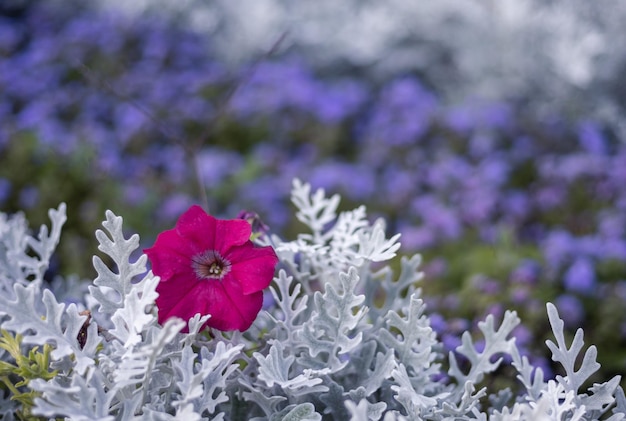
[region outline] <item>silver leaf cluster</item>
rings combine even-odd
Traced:
[[[23,217],[0,215],[0,281],[4,289],[0,297],[1,328],[23,336],[24,353],[34,346],[52,345],[51,366],[59,373],[50,381],[35,379],[25,386],[39,393],[32,413],[41,417],[77,420],[440,420],[625,420],[626,400],[618,377],[588,386],[598,367],[596,346],[585,347],[580,329],[569,343],[556,307],[548,303],[547,312],[555,340],[546,342],[555,362],[563,366],[563,374],[549,380],[517,348],[513,331],[520,321],[515,312],[506,312],[499,323],[492,315],[478,325],[482,339],[464,333],[460,347],[446,356],[432,326],[419,287],[421,257],[402,257],[396,271],[383,263],[395,256],[399,246],[397,235],[386,238],[383,221],[369,221],[364,207],[339,213],[339,196],[326,197],[323,191],[312,192],[309,185],[295,180],[292,197],[299,219],[308,230],[289,242],[276,236],[263,236],[256,241],[274,246],[280,259],[280,267],[269,290],[272,299],[247,332],[199,331],[210,315],[197,315],[187,322],[173,319],[159,325],[155,303],[159,278],[148,270],[146,256],[135,257],[139,244],[139,236],[124,237],[122,218],[108,211],[102,229],[95,232],[103,256],[92,259],[97,274],[81,304],[68,304],[58,299],[41,281],[65,219],[65,207],[51,212],[52,230],[42,229],[37,240],[30,237]],[[498,389],[486,379],[509,361],[522,393]],[[3,419],[12,419],[17,403],[1,401]],[[10,363],[10,357],[4,352],[0,358]]]

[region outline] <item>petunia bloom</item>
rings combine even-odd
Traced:
[[[152,272],[161,278],[157,288],[159,295],[156,301],[159,322],[163,323],[174,316],[187,321],[198,313],[212,315],[205,325],[223,331],[236,330],[243,331],[248,329],[258,315],[263,303],[263,289],[267,288],[273,278],[278,259],[272,247],[257,247],[250,241],[251,225],[243,219],[219,220],[208,214],[200,206],[192,206],[179,219],[174,229],[160,233],[153,247],[145,250],[152,265]]]

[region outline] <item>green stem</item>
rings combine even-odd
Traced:
[[[0,381],[2,381],[7,387],[11,392],[13,395],[17,395],[21,393],[13,384],[8,377],[9,376],[0,376]]]

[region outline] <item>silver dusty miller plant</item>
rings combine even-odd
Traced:
[[[399,235],[386,239],[384,221],[368,222],[364,207],[338,213],[339,196],[328,197],[296,179],[292,193],[298,219],[311,231],[291,241],[265,236],[258,241],[274,247],[282,263],[270,289],[274,300],[247,331],[228,333],[199,331],[209,316],[197,315],[188,322],[189,333],[180,333],[186,322],[174,319],[158,325],[155,306],[157,278],[147,268],[145,254],[133,262],[130,257],[139,245],[139,236],[123,237],[122,218],[108,211],[102,229],[96,232],[99,248],[116,265],[111,270],[99,256],[92,260],[98,274],[81,304],[64,304],[50,289],[43,289],[43,273],[58,242],[65,217],[65,205],[49,212],[53,229],[42,228],[36,238],[29,235],[24,217],[0,214],[0,320],[5,344],[14,338],[25,358],[35,358],[38,349],[51,349],[47,360],[49,379],[33,376],[0,395],[0,415],[4,421],[25,415],[24,401],[14,400],[16,391],[33,396],[29,418],[84,420],[385,420],[621,420],[626,418],[626,401],[617,376],[606,382],[582,389],[591,375],[599,369],[594,345],[583,351],[583,330],[577,332],[571,344],[567,344],[557,309],[549,303],[546,310],[556,341],[546,341],[555,362],[562,364],[565,375],[548,380],[519,352],[511,333],[520,321],[515,312],[506,312],[499,327],[491,315],[478,326],[485,339],[480,352],[467,331],[455,353],[443,355],[418,289],[420,257],[402,258],[398,275],[382,263],[396,255]],[[515,396],[510,390],[490,390],[480,382],[503,364],[505,354],[509,356],[522,391]],[[15,355],[2,348],[0,367],[17,364]]]

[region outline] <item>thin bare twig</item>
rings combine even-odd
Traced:
[[[91,83],[102,90],[107,91],[119,99],[128,103],[139,111],[152,122],[153,125],[164,135],[184,147],[184,139],[171,132],[147,107],[128,95],[122,93],[104,79],[96,75],[94,71],[81,61],[77,61],[76,66],[83,76]]]
[[[210,135],[212,130],[217,126],[217,122],[225,115],[232,99],[239,90],[252,78],[260,63],[273,55],[277,51],[288,35],[289,31],[284,31],[266,52],[258,57],[251,63],[238,81],[231,88],[218,107],[216,112],[206,125],[205,128],[192,144],[192,148],[199,148],[204,140]]]
[[[226,113],[232,99],[239,90],[243,86],[251,79],[259,64],[264,60],[272,56],[277,51],[288,35],[288,31],[284,31],[267,51],[252,62],[237,82],[232,86],[219,105],[214,115],[210,118],[203,131],[195,139],[188,141],[172,132],[147,108],[133,98],[120,92],[113,86],[105,80],[97,76],[94,71],[82,62],[77,60],[77,68],[86,79],[99,88],[109,92],[118,98],[128,103],[139,111],[151,121],[163,135],[177,143],[183,149],[186,159],[193,165],[200,196],[207,212],[209,208],[208,197],[198,158],[198,153],[204,141],[209,137],[219,121]]]

